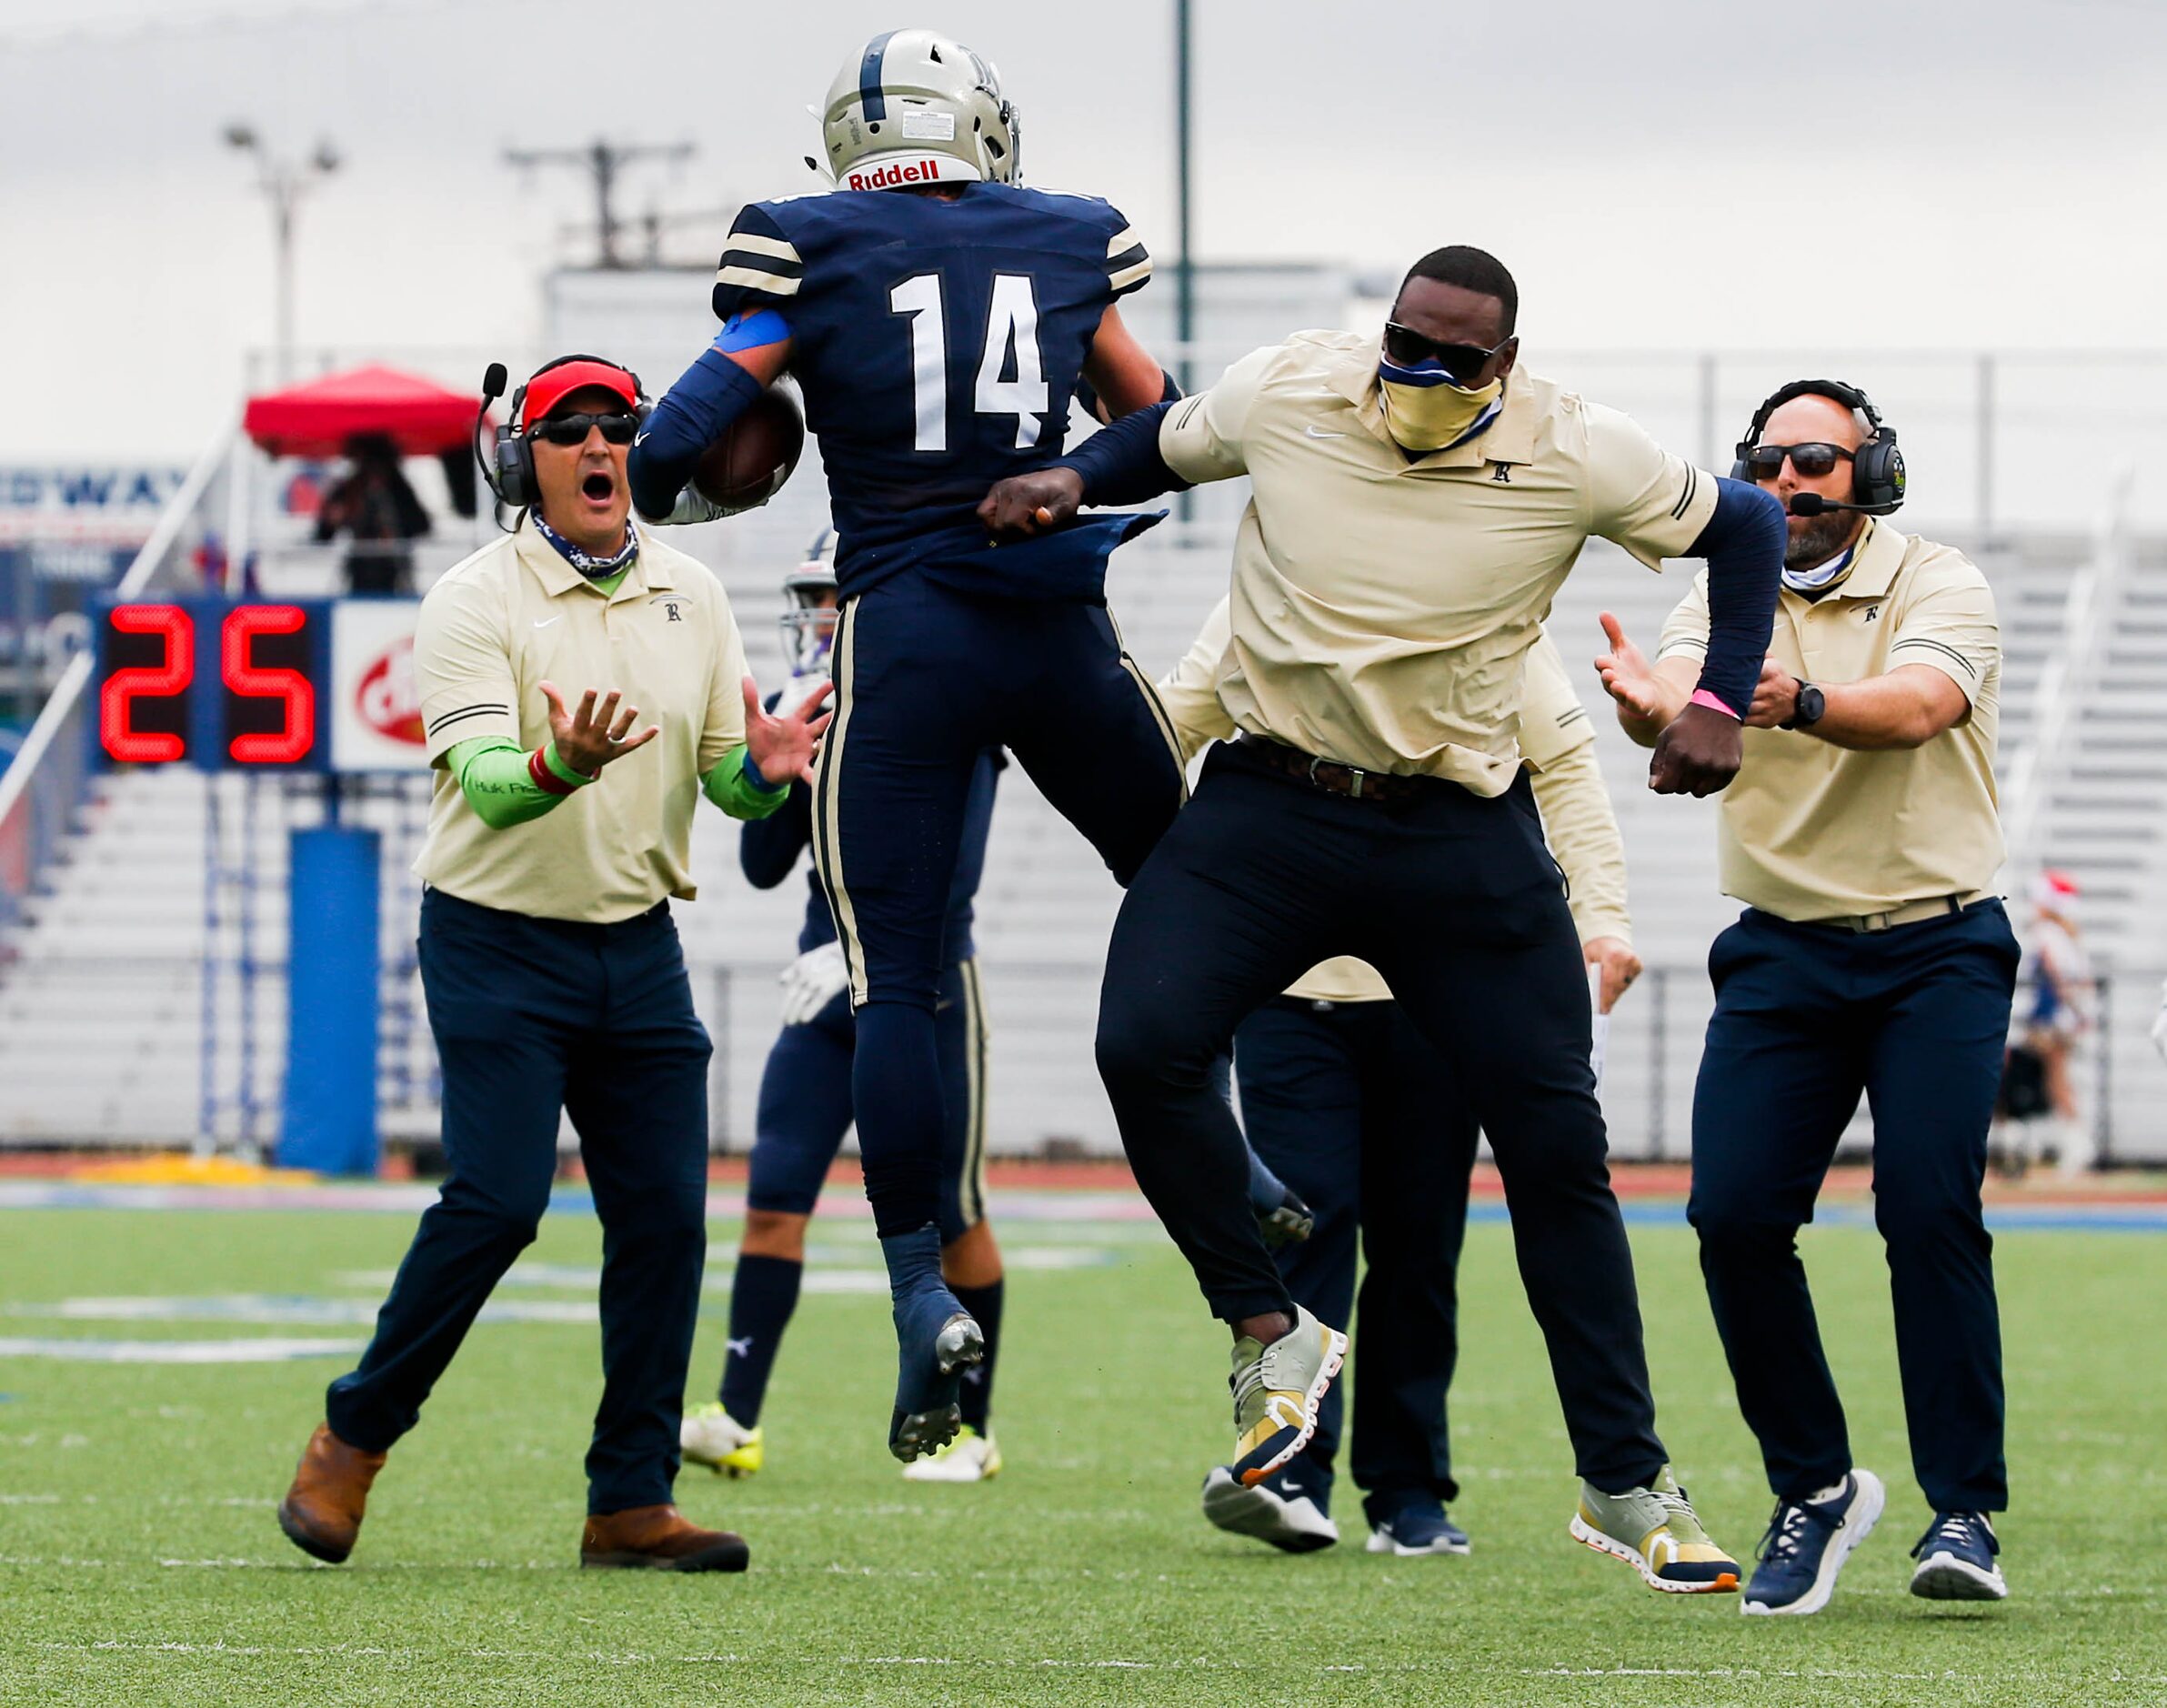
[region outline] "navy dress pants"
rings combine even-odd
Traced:
[[[1446,1061],[1391,1000],[1331,1004],[1281,995],[1245,1019],[1236,1034],[1236,1070],[1245,1134],[1259,1155],[1315,1212],[1311,1236],[1276,1253],[1290,1294],[1328,1323],[1353,1326],[1351,1383],[1334,1384],[1320,1405],[1319,1428],[1301,1460],[1328,1489],[1343,1439],[1344,1388],[1353,1387],[1350,1469],[1372,1523],[1387,1521],[1413,1500],[1455,1500],[1446,1402],[1457,1359],[1457,1274],[1480,1128]],[[1358,1241],[1367,1267],[1356,1299]]]
[[[605,1239],[599,1300],[605,1385],[587,1462],[592,1514],[668,1502],[678,1463],[678,1426],[705,1260],[709,1040],[692,1006],[688,979],[667,903],[617,924],[579,924],[490,909],[431,889],[423,899],[418,949],[425,995],[443,1070],[443,1140],[450,1169],[437,1201],[425,1212],[357,1370],[330,1384],[326,1418],[336,1434],[362,1450],[385,1451],[417,1423],[421,1408],[497,1283],[535,1235],[556,1174],[560,1111],[571,1117]]]
[[[1278,771],[1239,742],[1212,749],[1198,789],[1129,889],[1109,949],[1097,1041],[1098,1060],[1138,1181],[1190,1265],[1213,1313],[1229,1321],[1292,1307],[1288,1287],[1263,1245],[1249,1202],[1247,1146],[1216,1085],[1216,1064],[1243,1020],[1322,959],[1350,953],[1379,970],[1410,1022],[1450,1065],[1493,1148],[1507,1195],[1522,1284],[1544,1338],[1580,1475],[1611,1492],[1649,1482],[1667,1459],[1655,1431],[1630,1251],[1607,1170],[1607,1137],[1590,1064],[1590,1011],[1580,946],[1524,771],[1505,795],[1489,799],[1440,780],[1397,802],[1332,796]]]
[[[1845,1418],[1822,1347],[1796,1238],[1862,1093],[1872,1112],[1874,1217],[1885,1243],[1914,1474],[1935,1510],[1997,1512],[2005,1509],[2004,1401],[1997,1300],[1981,1200],[1988,1134],[2010,1017],[2019,950],[2000,900],[1987,900],[1958,913],[1871,933],[1787,921],[1751,909],[1715,940],[1709,964],[1717,996],[1694,1099],[1690,1219],[1699,1232],[1704,1279],[1746,1421],[1759,1440],[1773,1493],[1792,1502],[1841,1481],[1852,1465]]]

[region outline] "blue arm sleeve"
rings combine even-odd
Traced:
[[[739,855],[742,872],[754,887],[765,889],[778,886],[794,871],[811,838],[811,790],[801,783],[792,783],[788,802],[767,819],[746,821],[740,835]]]
[[[1710,645],[1698,685],[1742,716],[1751,704],[1768,649],[1788,534],[1783,506],[1757,486],[1721,477],[1715,510],[1685,555],[1705,558],[1709,566]]]
[[[1133,412],[1099,431],[1051,466],[1074,469],[1084,478],[1083,502],[1095,505],[1140,503],[1166,492],[1187,490],[1191,484],[1179,478],[1163,459],[1159,449],[1159,426],[1172,404],[1163,403]]]
[[[702,453],[764,389],[753,377],[717,349],[710,347],[680,377],[648,417],[627,458],[627,477],[635,506],[643,517],[657,518],[668,516]]]

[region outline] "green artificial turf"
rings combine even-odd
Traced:
[[[1222,1332],[1206,1318],[1185,1269],[1152,1227],[1016,1223],[1003,1231],[1017,1253],[995,1412],[1007,1473],[979,1488],[906,1485],[884,1451],[893,1347],[878,1295],[808,1294],[782,1357],[767,1410],[768,1470],[743,1483],[688,1470],[678,1489],[689,1514],[748,1534],[754,1567],[742,1578],[578,1572],[582,1453],[599,1381],[591,1325],[482,1325],[381,1478],[355,1560],[338,1570],[311,1564],[278,1535],[272,1512],[340,1360],[202,1367],[0,1361],[0,1700],[47,1703],[2101,1703],[2164,1702],[2167,1363],[2157,1339],[2167,1239],[2149,1234],[2011,1232],[2000,1241],[2016,1507],[2002,1527],[2012,1600],[1987,1610],[1910,1598],[1905,1552],[1927,1517],[1908,1470],[1879,1243],[1860,1227],[1811,1230],[1806,1251],[1861,1460],[1889,1481],[1891,1510],[1821,1617],[1745,1621],[1734,1597],[1664,1598],[1564,1535],[1575,1492],[1562,1429],[1501,1225],[1472,1229],[1463,1274],[1463,1357],[1452,1408],[1471,1559],[1366,1556],[1354,1490],[1341,1482],[1339,1548],[1294,1559],[1207,1528],[1195,1506],[1201,1473],[1228,1450]],[[263,1293],[369,1301],[412,1231],[405,1214],[0,1211],[0,1334],[119,1339],[365,1334],[366,1328],[55,1320],[23,1309],[67,1298]],[[1718,1540],[1750,1552],[1769,1506],[1752,1445],[1738,1418],[1683,1226],[1634,1227],[1661,1424],[1682,1477]],[[600,1242],[590,1217],[553,1214],[529,1261],[591,1268]],[[827,1271],[875,1266],[864,1222],[817,1223]],[[696,1398],[706,1398],[723,1351],[725,1298],[711,1291],[696,1352]],[[505,1288],[500,1299],[578,1301],[592,1292],[564,1273]],[[1091,1267],[1049,1267],[1072,1249],[1102,1254]],[[717,1270],[727,1271],[731,1227],[716,1227]]]

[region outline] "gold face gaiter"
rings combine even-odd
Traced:
[[[1471,391],[1453,384],[1440,370],[1400,368],[1387,360],[1379,364],[1380,400],[1387,426],[1394,440],[1410,453],[1423,454],[1446,448],[1463,437],[1500,397],[1504,386],[1501,377]]]

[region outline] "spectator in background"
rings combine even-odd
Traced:
[[[327,543],[343,528],[351,541],[345,561],[346,590],[351,595],[384,597],[411,594],[413,586],[411,541],[432,531],[429,517],[401,470],[396,448],[387,436],[357,434],[346,445],[352,469],[326,493],[317,512],[315,539]]]
[[[2052,1131],[2050,1146],[2062,1174],[2080,1173],[2092,1166],[2093,1150],[2091,1128],[2082,1118],[2071,1070],[2071,1058],[2078,1038],[2092,1028],[2094,980],[2072,910],[2079,886],[2068,873],[2047,869],[2033,879],[2029,894],[2032,913],[2020,980],[2030,980],[2033,997],[2022,1040],[2039,1061]]]

